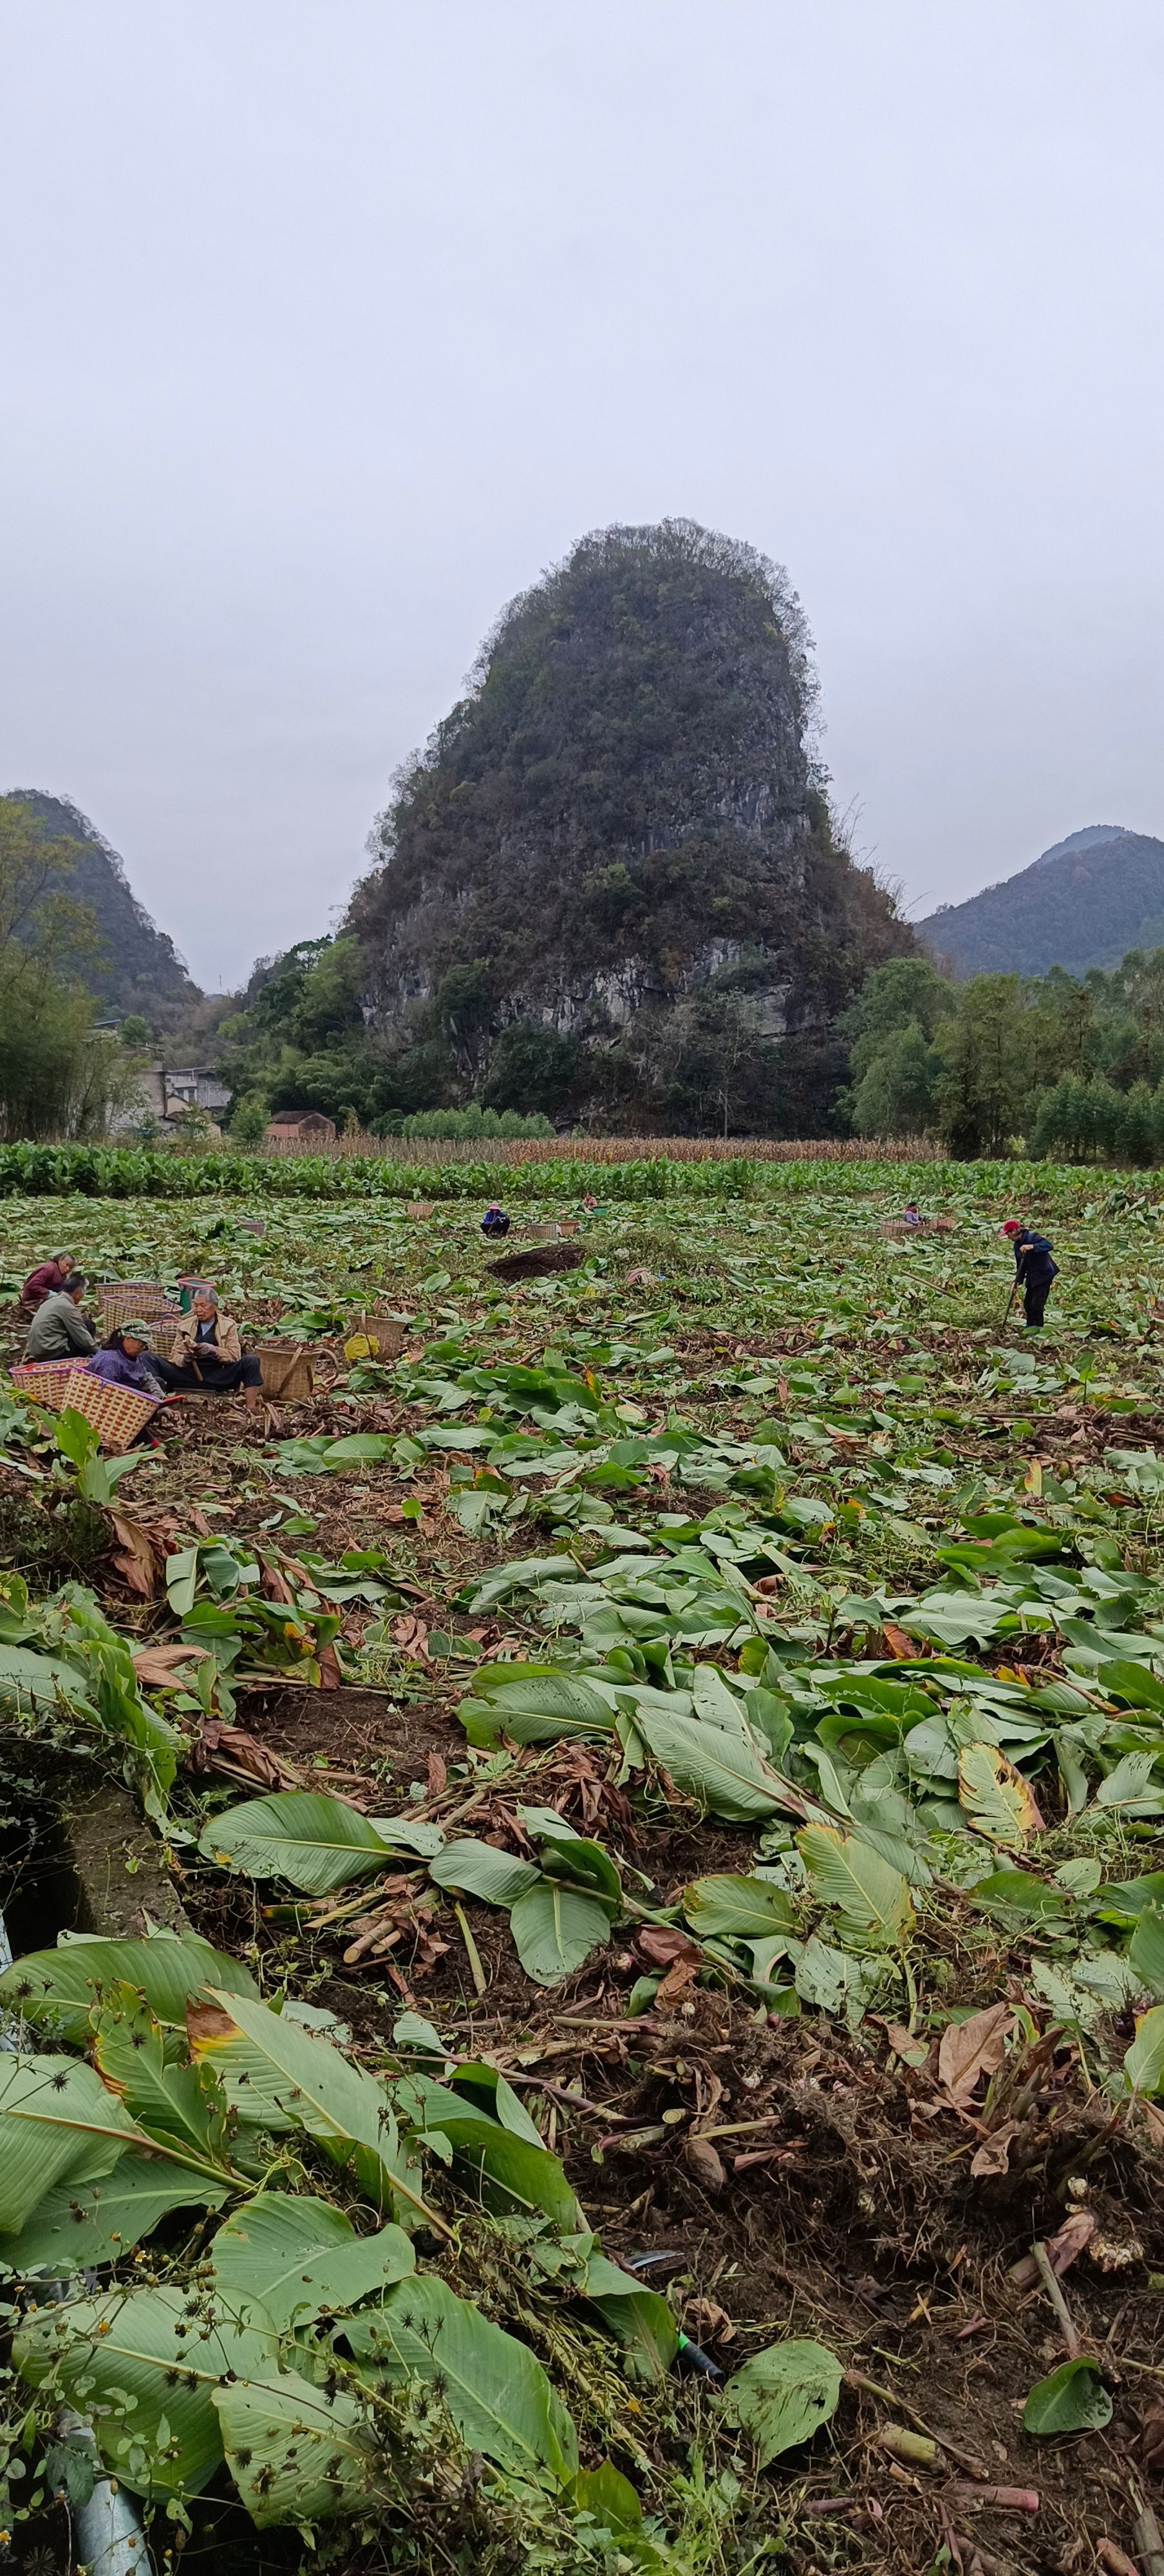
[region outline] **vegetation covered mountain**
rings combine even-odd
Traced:
[[[1107,825],[1090,827],[1053,846],[1029,867],[956,906],[943,906],[917,926],[920,937],[960,975],[999,971],[1041,976],[1057,965],[1078,976],[1093,967],[1113,969],[1131,948],[1150,949],[1164,940],[1164,840]]]
[[[142,1015],[154,1030],[165,1032],[189,1021],[203,998],[177,954],[170,937],[159,930],[131,890],[121,859],[88,819],[70,801],[33,790],[16,790],[0,801],[21,806],[34,817],[47,843],[69,842],[73,850],[73,866],[48,872],[43,899],[58,896],[88,908],[95,924],[96,942],[79,939],[73,961],[77,976],[102,1011]]]
[[[466,694],[402,777],[373,843],[376,864],[354,894],[347,928],[358,944],[360,998],[380,1053],[378,1107],[419,1108],[418,1086],[445,1100],[474,1094],[490,1105],[665,1127],[806,1134],[825,1125],[845,1054],[833,1026],[872,966],[915,945],[891,900],[839,843],[805,744],[814,691],[803,619],[784,575],[754,551],[681,520],[650,527],[614,527],[581,540],[565,563],[509,607],[483,650]]]

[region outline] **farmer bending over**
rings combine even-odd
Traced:
[[[151,1350],[148,1327],[138,1319],[133,1319],[111,1331],[105,1342],[85,1364],[86,1372],[112,1385],[127,1387],[139,1393],[156,1399],[164,1397],[165,1391],[157,1359]]]
[[[258,1356],[242,1353],[237,1323],[219,1309],[216,1293],[206,1286],[194,1291],[191,1312],[180,1320],[169,1360],[154,1354],[150,1363],[168,1389],[178,1391],[193,1390],[201,1386],[209,1392],[227,1394],[241,1387],[248,1410],[257,1413],[261,1408],[261,1368]]]
[[[1042,1328],[1046,1303],[1053,1280],[1058,1274],[1049,1239],[1014,1220],[1007,1220],[1001,1229],[1011,1242],[1015,1258],[1016,1282],[1022,1288],[1026,1329]]]
[[[61,1286],[49,1292],[37,1308],[28,1333],[25,1358],[34,1362],[92,1355],[97,1347],[96,1339],[79,1311],[86,1284],[84,1273],[70,1271]]]
[[[49,1295],[62,1289],[75,1268],[72,1253],[60,1252],[51,1256],[32,1271],[24,1282],[19,1301],[21,1311],[26,1317],[31,1315]]]

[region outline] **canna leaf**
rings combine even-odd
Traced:
[[[842,2380],[842,2367],[835,2354],[818,2342],[797,2339],[774,2345],[756,2355],[733,2375],[726,2392],[725,2411],[728,2421],[752,2434],[761,2471],[774,2459],[808,2439],[835,2414]]]
[[[347,2217],[331,2204],[306,2194],[293,2196],[266,2190],[237,2209],[216,2233],[211,2252],[215,2280],[225,2308],[242,2318],[256,2297],[279,2329],[288,2329],[355,2306],[415,2271],[415,2258],[410,2240],[401,2228],[389,2225],[360,2238]]]
[[[1043,1819],[1029,1784],[998,1746],[977,1742],[964,1746],[958,1756],[959,1800],[975,1830],[994,1842],[1020,1849],[1031,1833],[1042,1830]]]
[[[463,2442],[508,2470],[560,2487],[569,2484],[579,2469],[574,2425],[530,2348],[482,2317],[477,2309],[457,2297],[438,2276],[418,2276],[391,2292],[380,2308],[348,2323],[343,2336],[359,2362],[370,2365],[396,2385],[414,2377],[436,2386]]]
[[[282,1877],[295,1887],[313,1895],[324,1895],[385,1867],[393,1855],[368,1818],[341,1801],[321,1793],[290,1791],[248,1800],[212,1819],[202,1834],[198,1849],[209,1859],[241,1869],[254,1878]]]
[[[843,1930],[875,1948],[900,1947],[909,1938],[915,1919],[907,1879],[856,1834],[846,1834],[833,1826],[809,1825],[795,1838],[815,1897],[837,1910]]]
[[[98,1939],[66,1942],[56,1949],[26,1954],[0,1976],[0,2006],[17,2010],[30,2025],[54,2030],[78,2048],[87,2042],[92,2006],[118,1984],[131,1986],[162,2025],[184,2031],[187,2002],[210,1983],[244,1994],[257,1994],[253,1977],[243,1964],[191,1934],[178,1939],[162,1936],[139,1940]]]

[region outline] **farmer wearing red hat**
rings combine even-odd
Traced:
[[[1022,1288],[1026,1328],[1034,1329],[1043,1327],[1046,1302],[1054,1278],[1058,1275],[1050,1240],[1011,1218],[1003,1224],[1002,1231],[1011,1243],[1015,1258],[1016,1284]]]

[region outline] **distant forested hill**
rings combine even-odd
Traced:
[[[160,932],[130,888],[121,859],[90,822],[70,801],[35,790],[12,790],[12,800],[29,809],[43,825],[46,839],[71,838],[82,850],[75,869],[50,888],[92,907],[103,945],[100,955],[78,958],[76,970],[103,1010],[142,1014],[155,1027],[166,1030],[184,1019],[203,1000],[167,934]]]
[[[1092,966],[1112,970],[1131,948],[1147,949],[1164,943],[1164,841],[1115,826],[1092,826],[1078,832],[1044,852],[1031,866],[956,906],[944,906],[917,925],[918,934],[938,956],[950,959],[960,977],[993,970],[1040,976],[1057,964],[1077,976]]]
[[[473,1094],[491,1105],[614,1124],[802,1134],[819,1131],[845,1060],[834,1026],[872,964],[914,948],[913,933],[835,833],[807,743],[815,688],[801,611],[782,572],[750,549],[685,521],[598,530],[506,611],[483,650],[467,691],[399,782],[347,923],[359,943],[369,1024],[383,1051],[383,1104],[416,1072],[444,1098]]]

